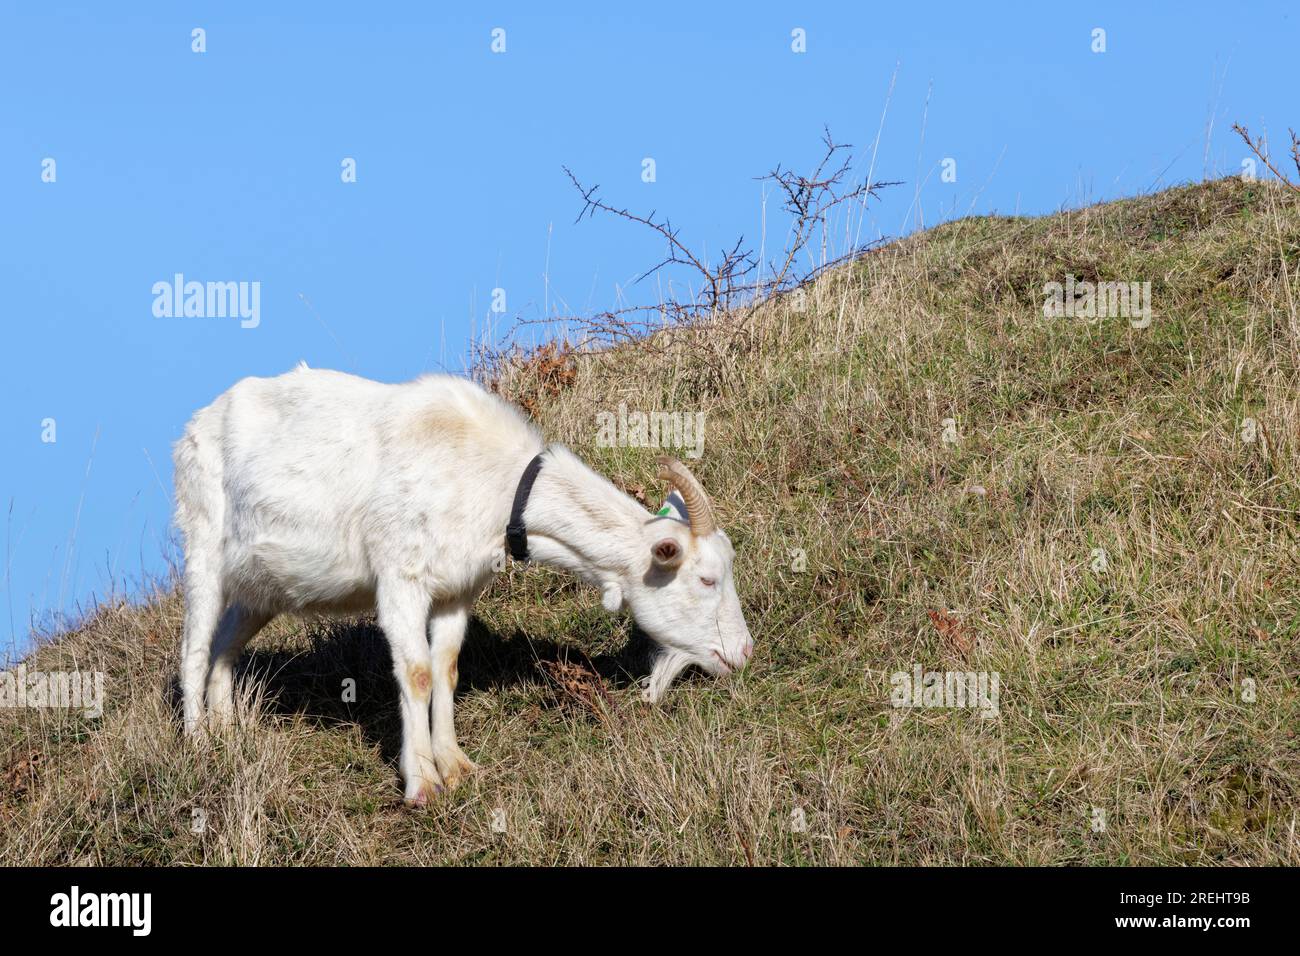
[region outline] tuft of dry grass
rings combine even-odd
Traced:
[[[199,750],[183,745],[174,722],[174,678],[182,605],[164,590],[138,606],[112,605],[36,650],[29,668],[104,671],[107,697],[103,718],[50,710],[0,710],[0,863],[199,864],[1299,864],[1300,511],[1300,211],[1295,196],[1272,184],[1222,180],[1040,218],[971,217],[881,248],[750,314],[656,333],[653,342],[584,355],[551,354],[498,369],[496,386],[617,483],[658,503],[653,448],[600,447],[595,416],[619,407],[706,414],[705,456],[693,462],[738,550],[737,577],[757,650],[751,668],[732,680],[689,677],[657,708],[638,701],[643,641],[627,621],[604,616],[596,594],[545,568],[511,567],[481,601],[462,659],[457,717],[462,746],[483,769],[425,813],[403,809],[396,777],[397,694],[374,622],[278,621],[255,642],[240,670],[241,723]],[[1143,330],[1122,319],[1043,319],[1043,285],[1078,279],[1152,282],[1155,320]],[[964,709],[892,707],[890,675],[913,669],[997,673],[1002,694],[996,718]]]

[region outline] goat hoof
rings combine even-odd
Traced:
[[[478,766],[466,756],[459,747],[455,746],[435,754],[435,764],[439,773],[447,785],[448,789],[456,789],[466,776],[477,770]]]
[[[213,710],[208,713],[206,728],[209,733],[216,734],[229,728],[234,724],[234,715],[232,711],[221,711]]]
[[[409,787],[405,799],[406,806],[413,808],[425,808],[437,797],[444,793],[444,788],[442,784],[426,780],[422,780],[413,790]]]

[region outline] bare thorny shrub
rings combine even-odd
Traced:
[[[1252,151],[1278,179],[1293,190],[1300,191],[1300,139],[1293,129],[1288,131],[1290,138],[1290,155],[1295,165],[1298,176],[1298,181],[1293,181],[1277,167],[1271,159],[1265,137],[1252,138],[1247,128],[1239,123],[1234,123],[1232,128],[1245,142]]]
[[[827,129],[822,138],[823,151],[815,167],[806,176],[779,165],[757,180],[772,185],[790,222],[780,253],[769,258],[752,247],[742,235],[714,261],[688,244],[668,217],[659,217],[655,211],[642,215],[598,197],[599,186],[586,187],[567,166],[563,169],[584,202],[575,223],[602,212],[653,231],[665,242],[665,257],[638,276],[634,284],[671,269],[685,270],[691,281],[669,281],[658,301],[628,304],[587,315],[565,315],[518,321],[517,326],[562,324],[570,334],[530,350],[509,341],[503,347],[487,342],[477,346],[474,364],[478,377],[498,392],[507,381],[511,391],[530,413],[536,414],[536,401],[574,383],[574,365],[581,357],[633,339],[646,351],[661,354],[670,347],[689,356],[693,367],[704,372],[703,388],[716,392],[731,383],[737,361],[756,345],[757,315],[783,296],[802,291],[835,266],[858,257],[883,240],[859,243],[853,229],[855,205],[859,223],[865,203],[891,182],[857,181],[852,175],[854,160],[850,144],[836,143]],[[836,211],[844,213],[844,238],[837,243],[832,236]]]

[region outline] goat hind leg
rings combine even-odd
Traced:
[[[185,610],[180,669],[184,725],[187,735],[193,736],[203,731],[204,693],[210,666],[210,651],[223,603],[221,584],[216,576],[202,573],[198,568],[187,568],[185,583]]]
[[[233,667],[243,648],[271,618],[271,614],[250,610],[237,602],[227,607],[220,620],[210,651],[210,671],[207,682],[207,704],[209,720],[213,726],[229,725],[234,713]]]

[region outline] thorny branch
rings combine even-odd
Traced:
[[[808,175],[800,174],[779,165],[756,180],[772,186],[791,222],[779,255],[764,261],[741,235],[715,262],[690,247],[670,220],[653,210],[644,215],[600,198],[598,185],[586,186],[568,166],[562,168],[584,203],[575,223],[603,213],[652,230],[667,246],[663,258],[635,278],[634,285],[669,268],[684,269],[696,280],[686,284],[691,294],[681,295],[682,282],[670,274],[656,302],[631,303],[585,316],[549,316],[518,321],[518,325],[549,325],[559,321],[576,334],[576,341],[566,337],[555,353],[509,347],[503,352],[486,343],[477,349],[476,364],[487,382],[496,382],[507,368],[532,368],[539,359],[547,371],[558,363],[568,369],[573,357],[633,338],[649,351],[662,351],[663,343],[653,334],[666,328],[703,325],[726,315],[726,334],[712,334],[706,344],[711,353],[703,362],[718,382],[727,378],[728,357],[751,342],[753,314],[782,295],[804,287],[835,266],[861,256],[877,242],[853,243],[832,254],[831,219],[838,209],[851,225],[855,210],[860,217],[867,201],[894,182],[855,182],[852,178],[853,157],[850,144],[836,144],[827,128],[823,131],[821,157]],[[546,381],[536,387],[555,387],[545,375]]]
[[[1279,180],[1291,188],[1300,191],[1300,182],[1294,182],[1274,165],[1268,154],[1266,141],[1262,136],[1256,139],[1252,139],[1247,128],[1239,123],[1234,123],[1232,129],[1238,133],[1252,151]],[[1297,170],[1300,175],[1300,140],[1293,129],[1288,129],[1291,139],[1290,154]]]
[[[644,216],[599,198],[597,186],[586,187],[567,166],[563,170],[584,200],[576,223],[602,212],[647,227],[663,238],[667,245],[666,256],[637,277],[637,283],[672,265],[690,268],[699,278],[700,293],[686,300],[671,294],[661,302],[606,311],[575,322],[597,340],[644,333],[655,327],[705,319],[719,312],[758,307],[777,295],[806,284],[832,266],[860,255],[873,244],[858,245],[832,258],[828,251],[827,225],[831,212],[844,204],[876,197],[879,189],[896,183],[847,183],[852,167],[851,145],[835,143],[828,129],[821,138],[825,150],[813,171],[804,176],[779,165],[757,180],[773,184],[782,196],[782,209],[792,217],[788,238],[778,259],[763,263],[741,235],[713,265],[690,249],[668,218],[656,218],[655,210]],[[820,260],[801,270],[796,267],[800,257],[815,238],[821,239]]]

